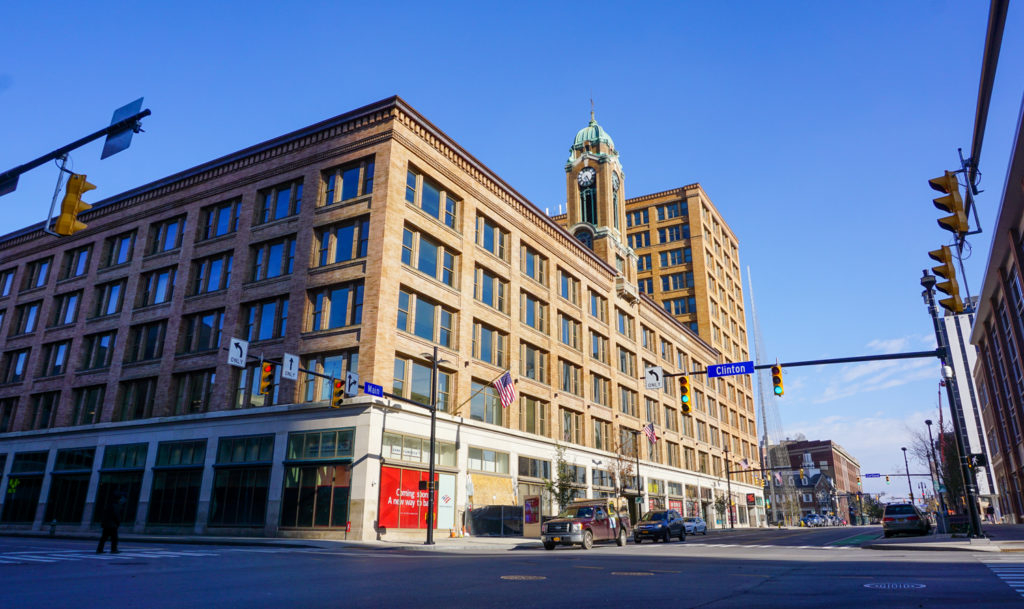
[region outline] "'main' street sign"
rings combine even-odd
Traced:
[[[748,362],[728,363],[709,366],[707,369],[707,377],[712,378],[726,376],[745,374],[751,374],[755,371],[753,361],[746,361]]]

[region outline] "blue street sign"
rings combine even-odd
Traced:
[[[383,390],[382,386],[366,382],[363,386],[364,391],[366,394],[378,397],[383,397]]]
[[[880,473],[868,473],[863,475],[866,478],[878,478],[882,477]]]
[[[752,374],[754,371],[754,364],[752,360],[746,362],[742,362],[712,365],[707,368],[707,377],[711,378],[744,374]]]

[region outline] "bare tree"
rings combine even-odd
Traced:
[[[617,496],[624,496],[625,492],[629,485],[633,483],[635,479],[634,463],[637,458],[635,436],[627,436],[628,440],[618,443],[615,447],[615,456],[612,461],[610,470],[616,490]]]

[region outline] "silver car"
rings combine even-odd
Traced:
[[[687,517],[683,519],[684,521],[685,531],[687,535],[693,535],[698,533],[706,535],[707,529],[707,525],[703,518],[699,517]]]
[[[894,503],[885,505],[882,522],[884,537],[888,538],[897,533],[915,533],[921,535],[928,535],[931,530],[931,524],[929,520],[915,505],[908,503]]]

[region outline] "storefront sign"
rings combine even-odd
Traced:
[[[425,529],[429,502],[428,490],[420,490],[420,482],[425,488],[429,472],[384,466],[381,471],[379,514],[379,526],[387,528],[412,528]],[[439,489],[436,496],[435,509],[436,528],[450,528],[454,526],[454,476],[449,474],[435,474],[435,483]]]

